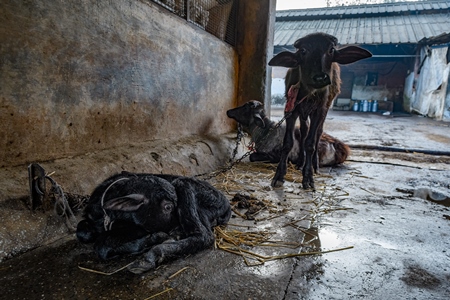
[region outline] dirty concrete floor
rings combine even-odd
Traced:
[[[223,234],[217,233],[217,247],[164,265],[153,271],[138,276],[118,269],[134,259],[129,257],[102,264],[92,254],[90,246],[80,245],[71,234],[65,239],[0,263],[0,299],[448,299],[450,275],[450,157],[410,153],[354,149],[348,162],[339,167],[321,169],[321,174],[316,176],[316,191],[300,190],[301,173],[290,168],[284,188],[273,189],[269,187],[276,165],[244,163],[210,181],[231,199],[238,193],[257,199],[255,214],[249,214],[244,218],[247,209],[236,209],[234,216],[224,230],[227,236],[241,235],[233,240],[238,246],[226,244]],[[346,112],[330,112],[324,131],[354,145],[380,145],[413,149],[450,151],[450,124],[417,117],[389,118],[378,115]],[[96,273],[92,271],[117,272],[110,275]]]

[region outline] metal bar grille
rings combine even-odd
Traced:
[[[149,0],[162,6],[177,15],[203,29],[231,45],[235,47],[236,43],[237,3],[240,0]]]

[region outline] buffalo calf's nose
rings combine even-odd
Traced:
[[[323,74],[317,75],[314,76],[313,79],[316,83],[325,83],[330,82],[330,79],[328,75],[324,73]]]

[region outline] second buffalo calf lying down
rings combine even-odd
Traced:
[[[192,178],[168,175],[139,174],[123,172],[107,179],[94,190],[84,211],[84,219],[79,222],[77,229],[77,239],[84,243],[94,243],[94,249],[102,259],[108,259],[127,254],[144,254],[139,259],[129,266],[128,270],[134,273],[140,273],[150,270],[167,261],[172,260],[184,255],[192,254],[212,246],[214,242],[213,227],[227,223],[231,215],[231,210],[229,202],[223,194],[206,182]]]
[[[243,130],[247,132],[251,137],[251,141],[255,143],[255,148],[256,152],[250,155],[250,161],[264,161],[273,163],[277,163],[280,161],[283,144],[283,140],[286,130],[286,126],[283,122],[282,126],[276,127],[276,123],[266,116],[264,106],[260,101],[252,100],[241,106],[227,111],[227,116],[235,120],[243,126]],[[317,152],[320,166],[331,166],[343,163],[347,158],[350,153],[350,148],[343,142],[323,132],[319,140]],[[300,129],[297,125],[293,133],[293,139],[294,145],[289,153],[288,160],[300,167],[304,164],[299,154],[302,149]]]

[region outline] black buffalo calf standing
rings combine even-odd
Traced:
[[[356,46],[349,46],[337,49],[337,39],[333,36],[323,33],[313,33],[297,40],[294,44],[296,52],[283,51],[279,53],[270,60],[269,65],[290,68],[285,78],[286,94],[287,101],[286,110],[290,113],[286,121],[286,130],[279,164],[271,185],[275,187],[282,186],[287,169],[287,160],[294,143],[293,135],[296,119],[300,120],[300,130],[302,145],[299,156],[304,158],[302,173],[303,177],[302,184],[304,188],[314,188],[313,169],[317,169],[318,159],[317,151],[319,139],[323,131],[323,125],[328,111],[333,101],[340,92],[340,69],[339,64],[349,64],[365,58],[371,57],[371,52]]]
[[[94,243],[94,248],[101,259],[110,259],[120,255],[146,253],[127,268],[134,273],[141,273],[154,268],[164,262],[187,254],[191,254],[207,248],[213,245],[214,241],[213,227],[227,223],[231,215],[231,210],[229,202],[223,194],[206,182],[192,178],[169,175],[139,174],[124,172],[107,179],[94,190],[84,213],[84,220],[80,221],[77,228],[77,238],[84,243]]]

